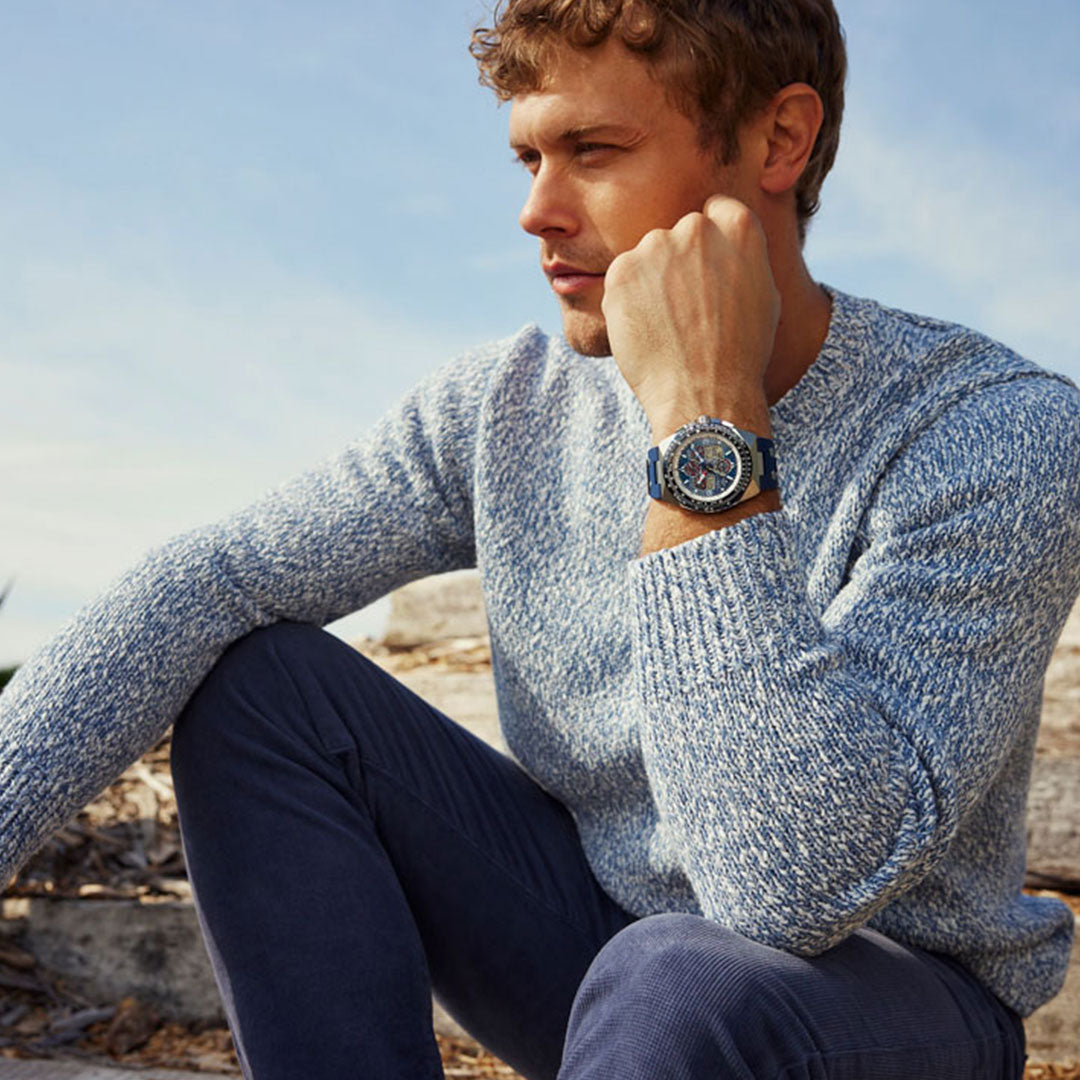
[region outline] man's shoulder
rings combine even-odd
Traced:
[[[489,383],[501,373],[543,367],[561,354],[560,339],[550,336],[535,323],[527,323],[515,332],[500,338],[492,339],[459,351],[430,372],[418,385],[431,391],[474,383]]]
[[[830,289],[836,313],[835,330],[830,343],[833,348],[857,359],[864,385],[877,385],[891,397],[928,405],[932,399],[945,403],[1009,383],[1025,383],[1025,397],[1042,395],[1071,409],[1080,408],[1080,392],[1070,378],[1047,368],[987,334],[957,322],[914,313],[873,300]]]
[[[496,385],[524,369],[543,365],[551,349],[552,341],[537,325],[529,323],[510,335],[456,351],[407,389],[397,408],[388,415],[387,420],[397,416],[400,409],[440,412],[444,411],[459,415],[472,415],[484,407]]]
[[[562,334],[549,334],[534,323],[529,323],[513,334],[459,353],[455,358],[429,374],[424,383],[424,392],[439,397],[456,397],[460,391],[477,406],[495,408],[504,420],[522,420],[525,413],[542,414],[569,409],[573,403],[611,394],[612,388],[621,389],[618,369],[610,357],[594,357],[576,353]]]
[[[897,475],[922,477],[917,486],[928,492],[935,491],[934,474],[957,490],[984,472],[986,461],[995,461],[995,483],[1012,492],[1010,500],[1043,499],[1050,488],[1074,508],[1080,492],[1073,477],[1080,476],[1080,388],[1066,375],[1051,371],[990,336],[957,323],[911,313],[870,300],[837,293],[834,301],[847,335],[846,347],[856,353],[862,391],[851,403],[872,455],[884,447],[889,460],[906,462]]]

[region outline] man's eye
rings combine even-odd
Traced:
[[[535,171],[539,162],[539,154],[534,151],[519,151],[513,156],[513,161],[531,172]]]
[[[591,143],[580,143],[575,145],[575,152],[578,156],[589,155],[593,155],[607,151],[618,149],[611,144]]]

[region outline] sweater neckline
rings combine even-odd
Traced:
[[[829,296],[833,305],[826,337],[816,358],[794,385],[769,408],[774,422],[786,426],[798,423],[808,415],[819,415],[822,407],[837,396],[837,376],[843,373],[844,360],[850,353],[849,347],[860,304],[860,300],[819,281],[820,286]]]
[[[816,358],[797,383],[769,408],[775,435],[777,427],[797,427],[807,418],[812,419],[820,415],[829,402],[835,400],[847,358],[853,354],[851,343],[861,308],[866,302],[824,283],[818,282],[833,302],[826,337]],[[644,409],[619,371],[614,358],[609,355],[592,361],[602,366],[612,378],[618,393],[624,395],[630,406],[636,413],[648,438],[649,426]]]

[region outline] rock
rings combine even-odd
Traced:
[[[1074,607],[1058,642],[1046,675],[1042,715],[1028,804],[1028,876],[1034,883],[1072,891],[1080,890],[1080,605],[1079,601]]]
[[[480,636],[489,633],[478,571],[464,570],[423,578],[391,593],[391,608],[383,640],[385,644],[397,647],[414,645],[446,638]]]
[[[1041,755],[1056,755],[1080,757],[1080,603],[1078,601],[1067,621],[1054,651],[1045,679],[1043,706],[1037,751]]]
[[[116,1002],[130,995],[156,1010],[162,1018],[182,1022],[201,1020],[223,1025],[224,1016],[192,903],[180,901],[145,904],[134,901],[19,898],[3,900],[3,915],[8,931],[20,930],[23,944],[43,967],[62,976],[71,987],[94,1003]]]
[[[1080,757],[1042,756],[1035,760],[1029,797],[1027,827],[1029,880],[1043,887],[1080,891]]]
[[[1080,1061],[1080,927],[1074,939],[1069,971],[1061,993],[1026,1019],[1027,1053],[1032,1061]]]

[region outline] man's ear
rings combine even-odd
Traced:
[[[760,134],[764,141],[764,155],[761,168],[760,182],[762,190],[773,195],[782,194],[794,188],[803,172],[811,155],[823,121],[824,109],[818,93],[806,83],[793,83],[781,89],[767,106],[761,118]]]

